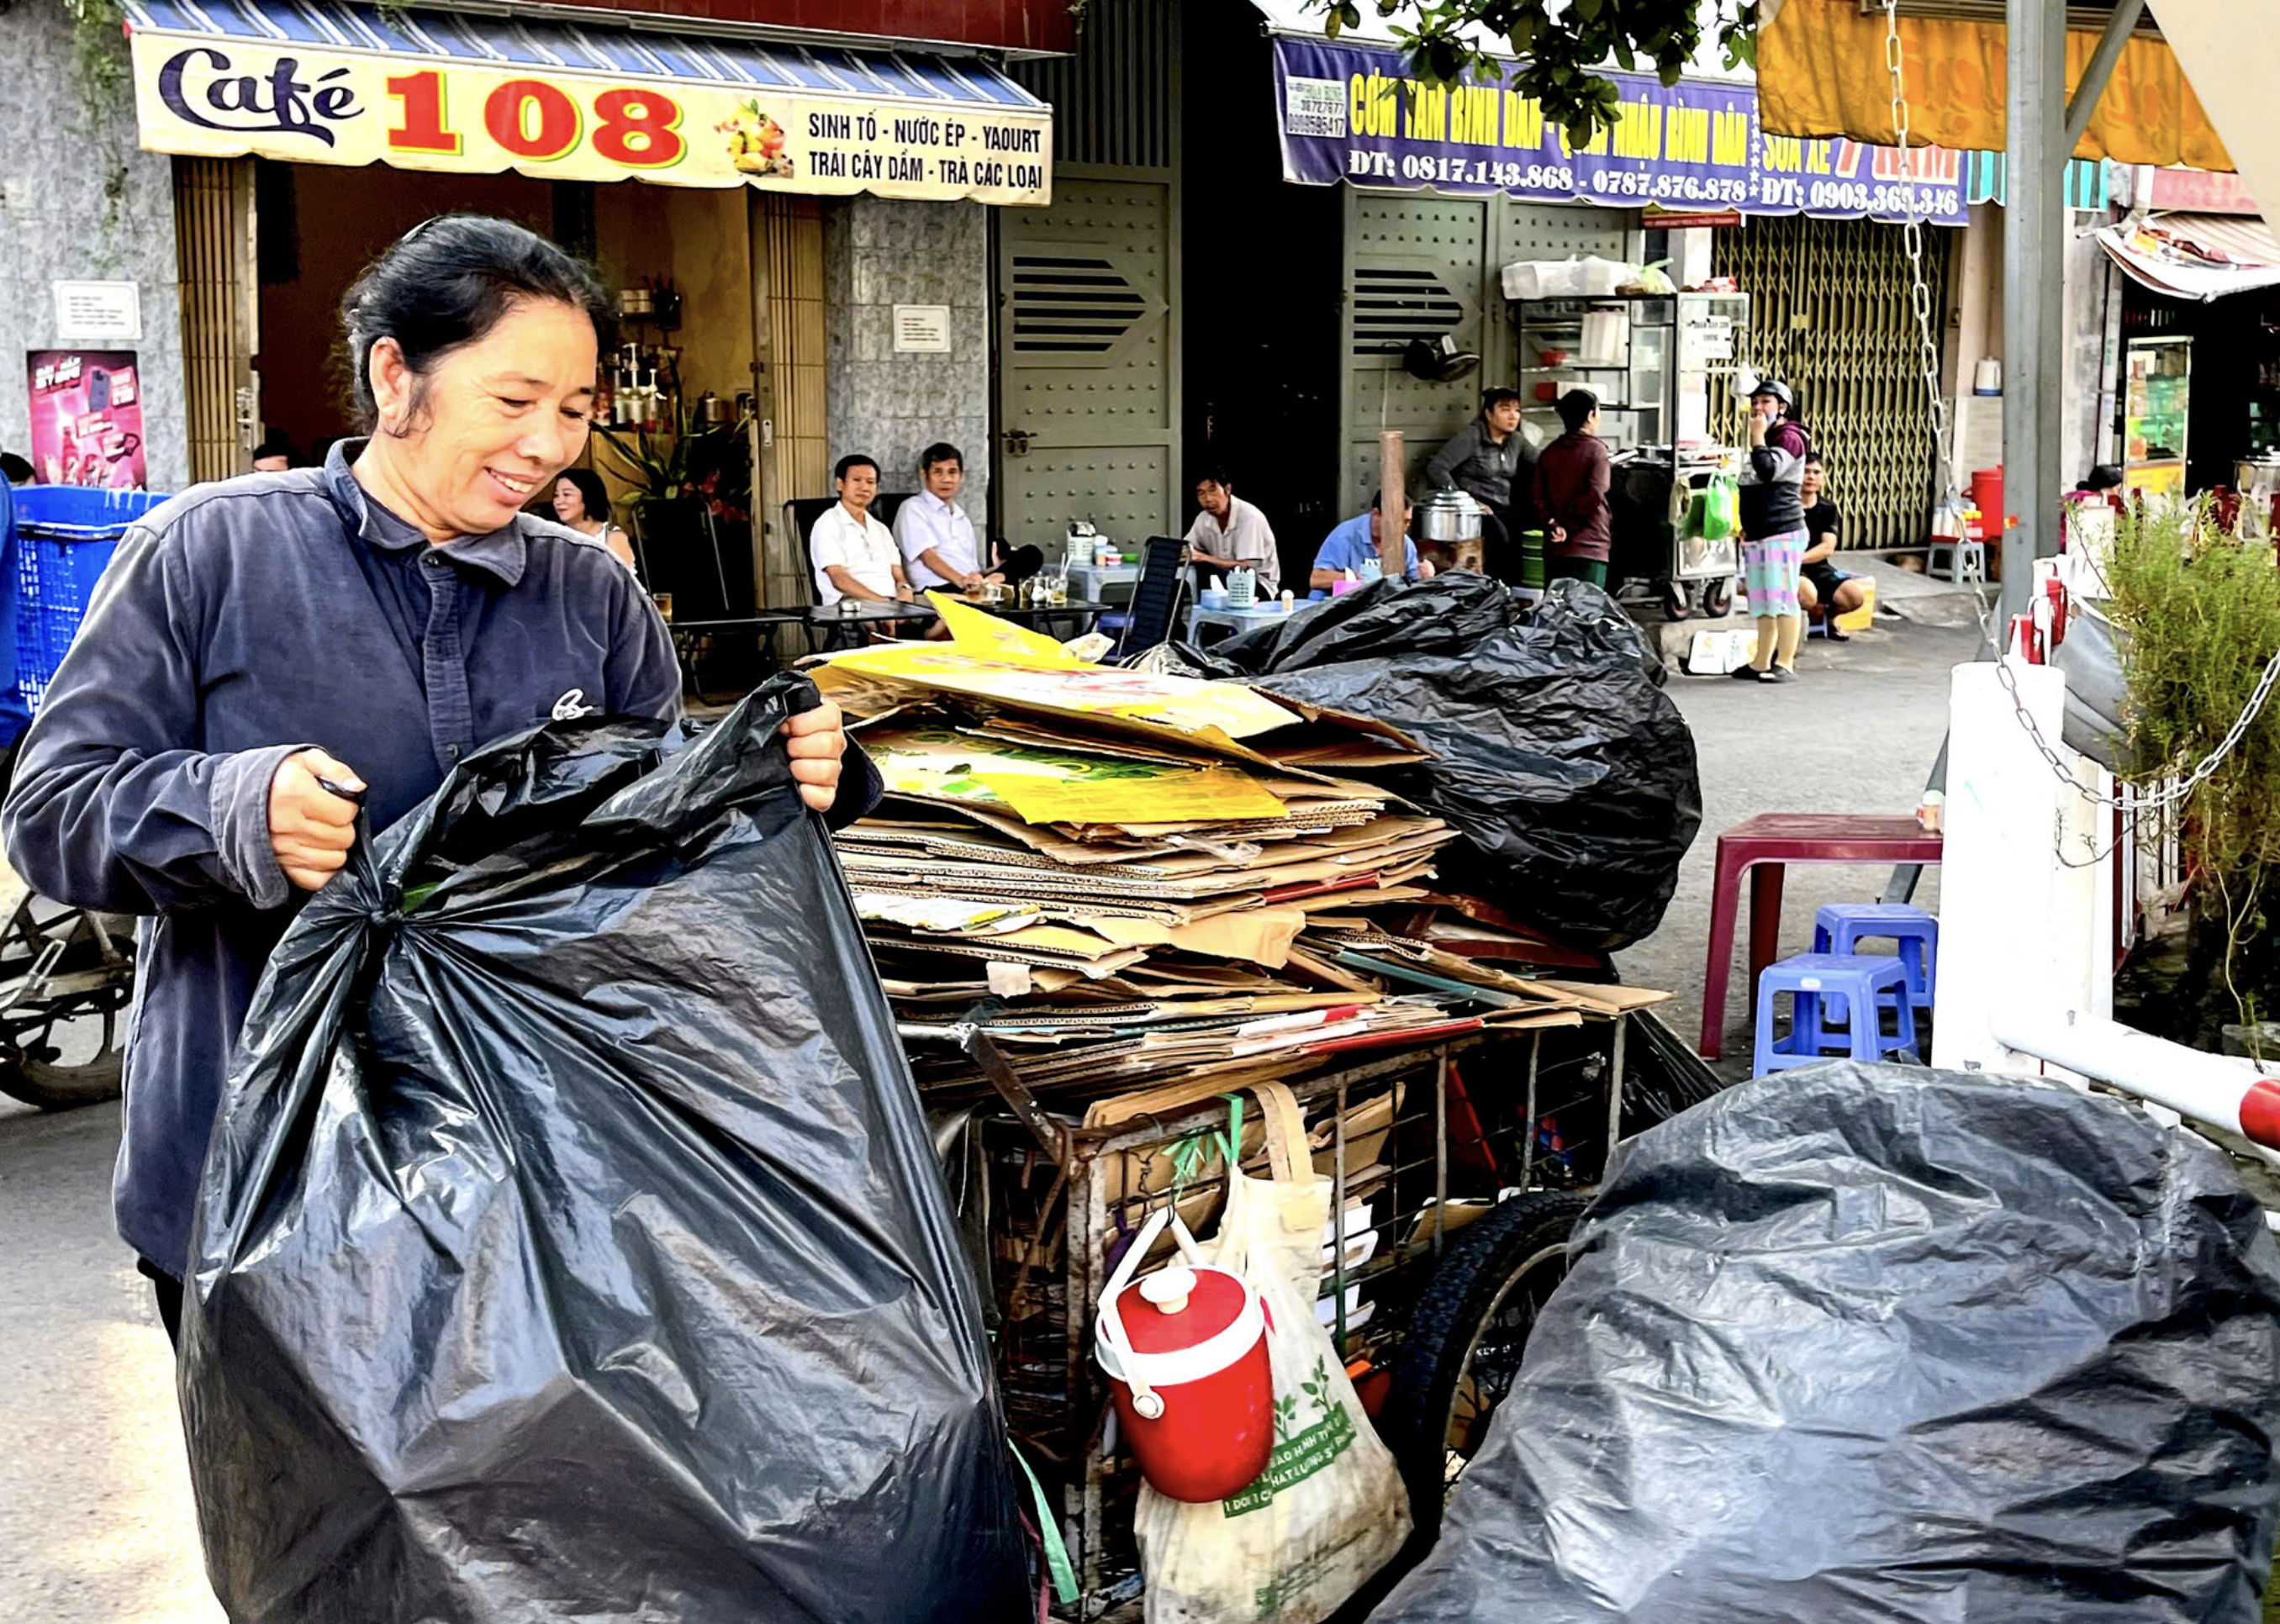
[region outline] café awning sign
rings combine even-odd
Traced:
[[[1051,115],[1048,105],[984,62],[920,52],[812,48],[595,24],[304,0],[239,0],[227,6],[181,0],[127,0],[141,143],[146,150],[202,157],[257,156],[292,162],[481,173],[514,171],[540,179],[593,181],[630,179],[708,189],[750,185],[790,192],[1042,204],[1051,200]]]

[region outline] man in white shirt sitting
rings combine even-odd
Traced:
[[[844,599],[887,603],[916,601],[904,571],[892,532],[868,512],[878,490],[879,469],[873,458],[857,453],[841,458],[834,473],[840,502],[815,521],[808,544],[820,605],[833,605]]]
[[[922,489],[900,505],[892,530],[909,579],[920,590],[943,588],[956,592],[973,592],[984,582],[980,550],[973,522],[955,501],[963,482],[962,455],[957,448],[944,442],[928,445],[919,459]]]
[[[1198,480],[1194,489],[1201,512],[1184,537],[1191,563],[1222,576],[1240,566],[1250,566],[1254,571],[1260,600],[1275,597],[1281,590],[1279,557],[1275,535],[1259,508],[1234,496],[1227,474],[1218,468],[1207,469]]]

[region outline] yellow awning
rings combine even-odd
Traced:
[[[805,48],[613,25],[603,12],[591,23],[313,0],[127,0],[141,143],[145,150],[202,157],[260,156],[286,161],[478,173],[512,170],[536,178],[595,181],[635,179],[691,187],[753,186],[793,192],[1044,204],[1051,197],[1051,109],[985,63],[920,52]]]
[[[1762,127],[1769,134],[1893,144],[1894,135],[1883,14],[1863,12],[1858,0],[1781,0],[1758,39],[1758,85]],[[2003,150],[2006,144],[2006,30],[1998,25],[1956,19],[1902,17],[1899,24],[1912,142],[1964,150]],[[2074,157],[2228,172],[2236,166],[2168,43],[2135,36],[2126,45]],[[2098,44],[2095,32],[2068,31],[2069,93]],[[2240,40],[2243,50],[2259,51],[2265,42],[2251,34]]]

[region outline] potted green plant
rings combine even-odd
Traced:
[[[2248,1028],[2280,1011],[2280,704],[2263,704],[2267,667],[2280,647],[2280,565],[2272,538],[2238,535],[2221,526],[2211,504],[2155,508],[2140,504],[2118,519],[2111,550],[2103,561],[2125,696],[2129,775],[2149,791],[2215,762],[2176,812],[2186,861],[2184,962],[2169,997],[2156,999],[2168,1037],[2213,1050],[2229,1023]]]

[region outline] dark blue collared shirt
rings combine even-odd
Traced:
[[[35,889],[62,903],[146,917],[127,1063],[126,1131],[113,1189],[121,1235],[146,1258],[177,1275],[184,1269],[196,1190],[217,1102],[258,975],[291,916],[296,895],[275,860],[267,827],[268,786],[286,757],[320,746],[365,779],[372,828],[381,829],[430,796],[451,767],[481,743],[547,720],[593,712],[671,720],[680,713],[680,678],[668,633],[635,581],[597,542],[525,514],[500,531],[437,546],[368,496],[350,473],[357,442],[336,446],[324,469],[255,475],[198,488],[152,511],[123,540],[27,738],[0,824],[10,860]],[[861,814],[878,793],[876,775],[852,748],[834,822]]]

